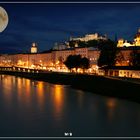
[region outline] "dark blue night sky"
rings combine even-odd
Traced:
[[[86,34],[93,33],[97,32],[101,34],[107,34],[108,38],[114,39],[116,34],[118,38],[122,37],[125,39],[132,40],[137,30],[140,26],[140,3],[134,4],[124,3],[126,4],[106,3],[102,4],[96,3],[84,4],[77,3],[72,4],[68,3],[53,3],[33,4],[25,3],[27,4],[17,3],[1,3],[0,5],[8,12],[9,20],[8,26],[4,32],[0,33],[0,52],[22,52],[29,51],[32,42],[37,42],[40,51],[47,50],[54,46],[54,42],[62,42],[68,40],[70,36],[76,36],[74,37],[82,36]]]

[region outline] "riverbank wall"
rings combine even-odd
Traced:
[[[97,94],[107,96],[114,97],[131,100],[131,101],[135,101],[140,103],[140,84],[128,82],[128,81],[121,80],[108,77],[93,75],[81,74],[71,73],[67,73],[49,72],[28,72],[12,71],[8,71],[0,70],[0,74],[14,75],[15,76],[28,78],[30,79],[43,81],[52,83],[56,84],[60,84],[69,85],[73,88],[79,89],[87,91],[92,92],[95,94]]]

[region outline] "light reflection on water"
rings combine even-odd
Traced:
[[[114,112],[115,108],[117,105],[117,101],[115,99],[109,98],[108,100],[107,98],[107,103],[108,113],[108,117],[109,121],[113,121],[112,120],[114,116]]]
[[[0,136],[64,136],[64,132],[72,132],[74,136],[140,136],[140,104],[123,100],[122,100],[100,96],[95,94],[73,89],[68,86],[51,84],[46,82],[32,80],[11,76],[4,75],[0,75],[0,113],[1,111],[0,120]]]

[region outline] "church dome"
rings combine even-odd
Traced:
[[[31,53],[37,53],[37,44],[36,43],[32,43],[31,49]]]

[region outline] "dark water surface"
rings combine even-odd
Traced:
[[[46,82],[30,80],[28,79],[16,77],[14,76],[0,75],[0,137],[5,136],[35,136],[57,137],[62,136],[63,138],[65,132],[71,132],[73,136],[78,137],[78,136],[82,137],[107,136],[140,136],[140,104],[124,100],[117,99],[113,98],[105,97],[91,93],[80,90],[75,90],[68,86],[51,84]]]

